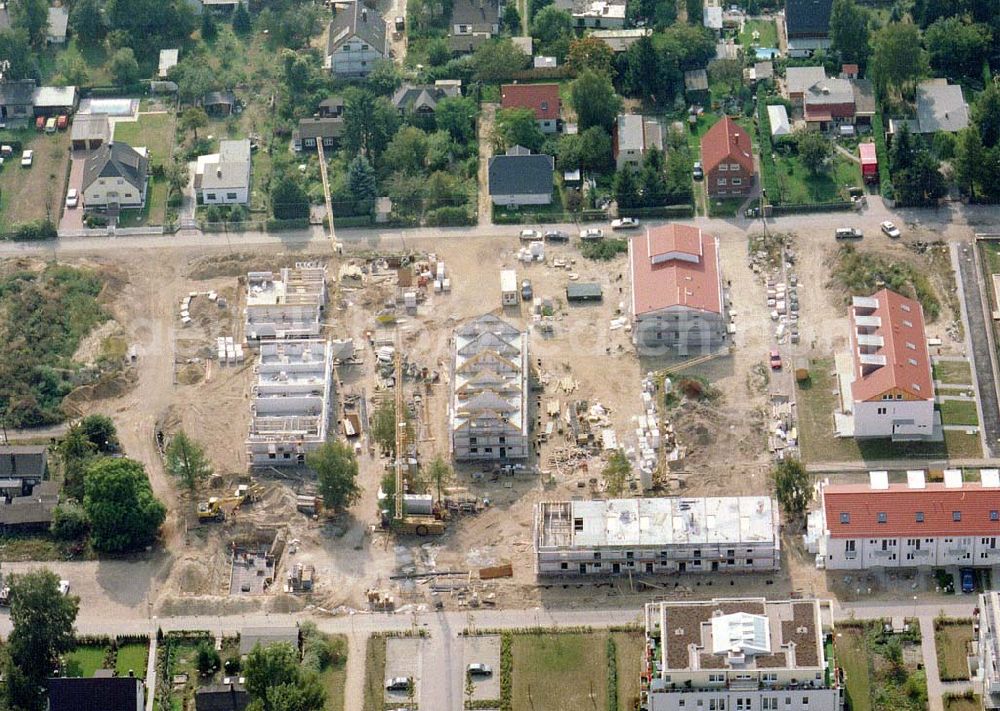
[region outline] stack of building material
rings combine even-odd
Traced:
[[[656,470],[658,462],[658,457],[657,453],[661,445],[658,410],[656,402],[656,385],[650,373],[642,382],[641,400],[643,405],[643,414],[636,418],[637,458],[640,474],[640,480],[643,490],[650,490],[653,485],[653,475]]]
[[[217,350],[218,360],[221,365],[225,365],[227,360],[227,356],[226,341],[225,337],[217,337]]]

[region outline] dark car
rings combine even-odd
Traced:
[[[692,175],[693,179],[699,181],[704,178],[704,172],[703,167],[701,161],[696,161],[693,166]]]
[[[567,232],[560,230],[549,230],[544,233],[544,240],[548,242],[567,242],[569,239],[569,235]]]
[[[960,570],[961,588],[962,592],[968,594],[974,592],[975,586],[975,579],[973,571],[967,568]]]

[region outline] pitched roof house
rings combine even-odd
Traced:
[[[34,80],[0,81],[0,121],[11,127],[22,126],[28,123],[33,117],[33,100],[36,86]]]
[[[629,241],[629,262],[631,289],[631,311],[634,322],[633,332],[638,346],[647,349],[655,347],[677,349],[682,355],[720,346],[725,337],[726,329],[724,314],[725,307],[716,239],[695,226],[670,223],[633,236]]]
[[[793,57],[811,56],[816,49],[828,49],[830,45],[830,19],[832,7],[832,0],[786,0],[784,17],[788,50],[788,54]]]
[[[336,117],[311,117],[300,119],[296,129],[292,132],[292,146],[295,151],[316,151],[317,141],[321,141],[324,149],[334,148],[344,133],[344,120],[342,116]]]
[[[353,0],[342,5],[337,5],[333,18],[329,24],[326,53],[326,65],[336,77],[365,77],[371,72],[378,60],[387,57],[386,31],[385,21],[376,10],[367,8],[359,1]]]
[[[613,155],[616,161],[616,166],[619,171],[627,165],[635,169],[640,167],[645,156],[651,149],[663,150],[665,139],[665,133],[662,125],[656,118],[633,114],[622,114],[617,117],[617,125],[612,137],[613,143]]]
[[[393,105],[401,114],[412,113],[420,115],[432,115],[436,109],[437,105],[443,98],[461,96],[460,81],[441,80],[432,85],[417,85],[406,83],[398,88],[391,99]]]
[[[108,142],[103,144],[86,158],[82,184],[82,193],[86,208],[141,208],[145,202],[148,173],[148,157],[123,142]]]
[[[52,678],[47,681],[48,691],[48,711],[142,711],[144,698],[144,685],[140,679],[132,677],[95,677],[91,678]]]
[[[219,153],[199,157],[195,175],[195,189],[204,204],[249,204],[250,196],[251,166],[251,148],[249,138],[240,140],[221,140]]]
[[[916,112],[920,133],[934,133],[939,131],[957,132],[969,126],[969,108],[964,99],[961,86],[948,83],[947,79],[932,79],[918,84],[916,95]]]
[[[450,26],[450,36],[478,35],[487,37],[499,34],[500,0],[455,0],[452,5],[452,12]]]
[[[842,432],[857,437],[890,437],[894,439],[916,439],[932,437],[936,423],[934,387],[922,308],[919,302],[883,288],[871,297],[854,297],[851,304],[850,362],[838,367],[842,409],[853,416],[853,431]]]
[[[701,141],[701,149],[706,188],[709,196],[739,196],[749,193],[754,181],[755,172],[751,141],[745,130],[725,115],[705,133]]]
[[[46,41],[50,44],[63,44],[66,42],[69,14],[66,7],[60,7],[50,6],[48,9],[48,27],[46,33]]]
[[[552,133],[558,130],[560,117],[561,103],[558,84],[506,84],[501,87],[501,105],[502,109],[517,108],[526,108],[533,111],[539,128],[545,133]]]
[[[195,695],[195,711],[245,711],[250,702],[249,694],[241,683],[230,682],[221,684],[212,684],[199,688]]]
[[[493,156],[489,161],[488,172],[489,191],[493,204],[506,206],[550,204],[552,200],[554,160],[552,156],[541,154],[532,154],[529,150],[519,146],[514,146],[504,155]]]

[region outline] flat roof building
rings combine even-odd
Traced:
[[[254,345],[263,341],[315,337],[320,334],[321,320],[326,301],[325,267],[308,264],[298,264],[293,268],[283,268],[277,276],[272,272],[249,272],[248,277],[245,335],[248,345]]]
[[[650,711],[675,711],[679,709],[808,709],[812,711],[837,711],[843,708],[843,692],[839,673],[825,648],[826,635],[819,600],[768,601],[763,598],[731,598],[700,601],[659,602],[646,604],[644,611],[646,642],[640,686],[641,707]]]
[[[544,502],[535,508],[534,541],[537,575],[636,574],[666,574],[690,572],[744,572],[777,570],[780,564],[779,516],[777,507],[770,497],[720,497],[702,498],[667,497],[663,498]]]

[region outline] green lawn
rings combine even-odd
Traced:
[[[167,194],[169,187],[167,180],[163,178],[156,178],[150,177],[145,204],[142,210],[123,210],[119,219],[119,227],[133,227],[149,225],[160,225],[164,223],[167,199]]]
[[[966,361],[938,361],[932,365],[934,379],[946,384],[967,385],[971,385],[973,382],[970,364]]]
[[[637,631],[632,632],[618,632],[612,633],[616,645],[617,659],[618,708],[623,710],[635,708],[634,701],[638,699],[640,691],[640,666],[645,647],[645,640],[644,633]]]
[[[846,693],[847,700],[851,711],[872,711],[871,694],[870,660],[865,648],[864,635],[861,630],[847,629],[842,629],[837,632],[835,639],[835,646],[836,654],[845,675]]]
[[[834,642],[837,660],[844,671],[848,706],[853,711],[927,711],[926,677],[922,669],[919,643],[915,638],[898,635],[887,635],[882,632],[880,622],[872,621],[858,627],[846,624],[838,626]]]
[[[956,696],[946,695],[944,698],[944,707],[945,711],[981,711],[983,707],[980,695],[971,694],[967,696]]]
[[[948,425],[978,425],[978,415],[975,401],[946,400],[939,403],[943,424]]]
[[[93,676],[95,671],[102,668],[107,650],[104,646],[79,646],[65,657],[66,676],[75,676],[88,678]]]
[[[386,660],[386,638],[372,635],[367,642],[365,668],[364,711],[382,711],[384,707],[384,683]]]
[[[935,621],[935,638],[940,676],[942,681],[949,681],[966,680],[970,678],[967,657],[969,650],[969,646],[973,639],[973,629],[972,620],[944,619]]]
[[[774,203],[797,204],[830,202],[845,199],[846,193],[845,188],[862,184],[859,164],[836,152],[826,170],[818,174],[811,174],[796,156],[775,155],[776,180],[779,194]]]
[[[513,709],[585,709],[605,707],[607,695],[607,665],[605,636],[597,634],[569,634],[550,633],[542,635],[514,635],[512,648],[513,662]]]
[[[137,677],[141,678],[145,678],[147,669],[148,655],[149,650],[148,645],[140,644],[126,644],[118,648],[116,663],[116,669],[119,676],[127,676],[130,669],[133,670]]]
[[[737,197],[733,198],[708,198],[708,211],[710,217],[726,218],[730,218],[735,216],[740,206],[746,198],[744,197]]]
[[[756,46],[764,48],[776,48],[778,45],[777,30],[774,21],[770,20],[750,20],[745,23],[744,28],[739,37],[739,42],[747,48],[756,43]],[[760,33],[759,39],[754,44],[753,35],[754,30]]]
[[[982,455],[979,437],[960,431],[945,431],[944,442],[906,442],[894,443],[887,439],[857,441],[851,438],[839,438],[835,436],[833,414],[838,402],[832,359],[817,359],[810,363],[810,380],[805,383],[798,383],[796,394],[799,419],[798,423],[803,461],[812,462],[826,462],[912,458],[974,458]]]
[[[320,680],[327,693],[327,700],[324,711],[344,711],[346,675],[346,664],[347,638],[343,635],[330,635],[340,640],[344,654],[337,663],[327,666],[320,675]]]
[[[117,122],[114,129],[114,140],[124,142],[133,147],[146,146],[151,164],[165,165],[169,160],[173,149],[175,137],[175,116],[170,113],[148,113],[139,115],[138,121],[132,122]]]

